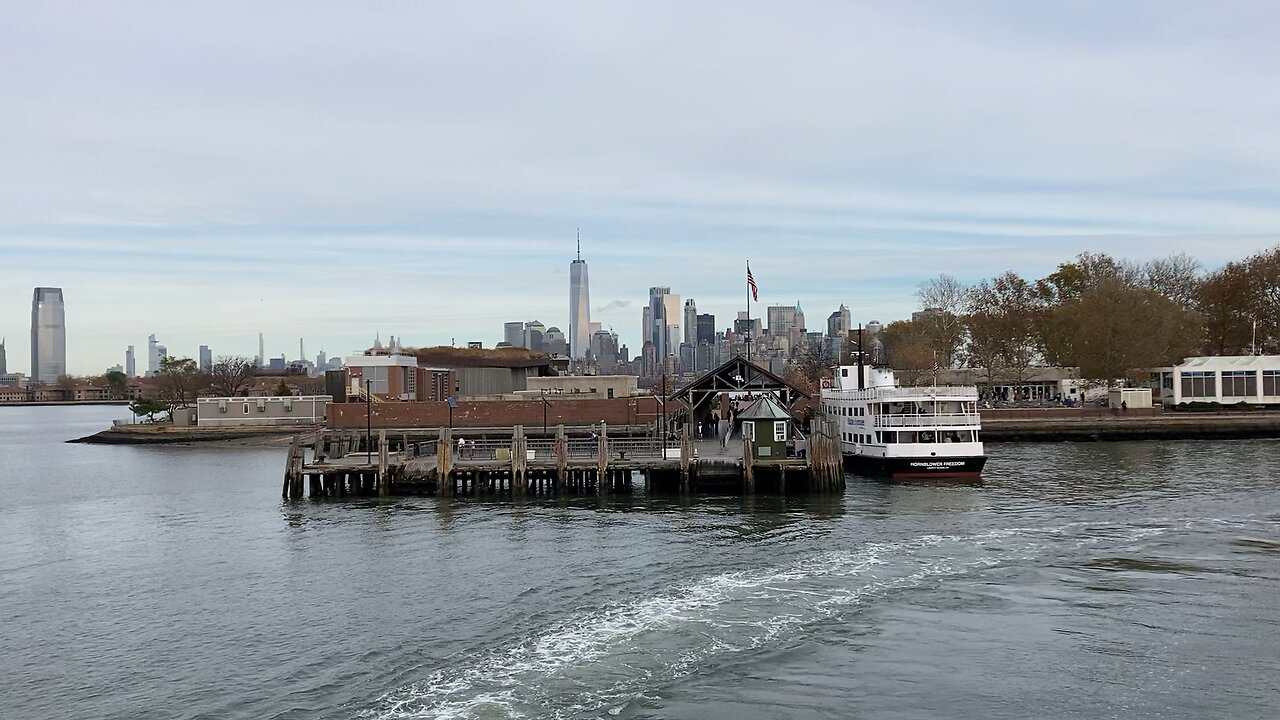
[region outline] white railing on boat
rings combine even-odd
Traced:
[[[946,426],[980,426],[981,422],[980,415],[976,413],[945,413],[943,414],[896,415],[875,415],[875,424],[880,427],[923,427]]]
[[[938,398],[943,399],[956,399],[977,400],[978,394],[976,386],[924,386],[920,387],[871,388],[861,390],[851,389],[822,391],[823,396],[833,399],[848,400],[871,401],[889,399],[928,401]]]

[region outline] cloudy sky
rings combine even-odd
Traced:
[[[60,285],[67,296],[69,370],[98,373],[154,332],[175,354],[256,352],[256,332],[266,333],[268,355],[296,355],[300,335],[309,352],[348,353],[380,332],[420,344],[500,340],[502,321],[535,319],[567,327],[568,264],[580,226],[596,315],[635,349],[648,286],[667,285],[725,321],[743,305],[743,261],[750,258],[764,304],[801,300],[813,327],[843,301],[859,321],[907,316],[917,283],[945,271],[971,281],[1011,269],[1035,278],[1084,249],[1141,259],[1184,250],[1211,266],[1280,243],[1280,6],[1273,2],[603,3],[292,3],[23,3],[7,0],[0,32],[0,335],[8,335],[10,370],[27,371],[31,288]]]

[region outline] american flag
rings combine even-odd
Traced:
[[[758,302],[758,289],[748,264],[747,271],[747,283],[752,295],[752,299]]]

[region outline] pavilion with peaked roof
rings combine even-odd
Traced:
[[[684,403],[689,409],[689,416],[693,423],[703,423],[710,417],[714,398],[727,392],[732,395],[755,395],[767,393],[776,398],[783,408],[788,408],[798,399],[808,397],[807,393],[766,369],[751,362],[740,354],[718,367],[700,376],[671,395],[670,399]],[[727,419],[722,410],[721,419]]]

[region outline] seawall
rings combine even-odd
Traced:
[[[1265,412],[1214,413],[1073,414],[1069,415],[1048,411],[1040,416],[999,417],[983,412],[982,439],[986,442],[1036,442],[1262,438],[1280,438],[1280,413]]]

